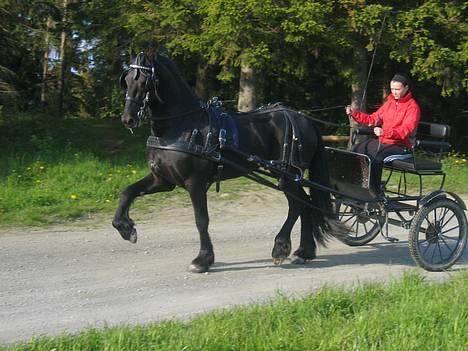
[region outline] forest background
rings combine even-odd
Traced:
[[[340,127],[321,125],[323,134],[348,135],[349,123],[342,106],[351,102],[370,112],[377,108],[388,94],[389,81],[395,72],[405,72],[413,77],[413,90],[422,109],[422,120],[449,123],[452,127],[452,152],[443,165],[449,176],[445,186],[447,190],[466,194],[468,161],[465,154],[468,149],[467,97],[468,43],[467,1],[376,1],[354,0],[317,1],[273,0],[161,0],[157,1],[123,0],[0,0],[0,226],[37,225],[91,217],[101,214],[108,219],[116,205],[120,191],[148,173],[143,150],[149,128],[138,128],[132,136],[119,120],[125,98],[117,82],[132,56],[150,46],[157,45],[174,60],[202,101],[216,95],[232,110],[248,110],[270,102],[281,101],[314,117],[340,125]],[[189,203],[182,190],[159,194],[157,203],[151,197],[137,200],[137,208]],[[245,191],[261,191],[258,185],[239,180],[223,184],[223,197],[230,199]],[[328,110],[317,112],[310,111],[324,108]]]
[[[354,103],[367,111],[373,111],[389,93],[389,80],[396,71],[411,74],[415,94],[422,108],[422,120],[440,121],[453,125],[455,143],[460,146],[468,144],[466,127],[468,78],[468,40],[467,1],[377,1],[355,0],[316,1],[280,0],[129,0],[32,0],[1,0],[0,5],[1,20],[0,31],[0,121],[14,119],[18,112],[43,113],[58,118],[99,118],[118,117],[122,110],[123,96],[117,81],[133,52],[137,53],[150,44],[158,43],[176,61],[189,83],[202,100],[218,95],[235,109],[244,111],[271,102],[281,101],[292,107],[305,111]],[[318,117],[341,123],[346,120],[342,108],[325,112]],[[375,55],[364,101],[362,98],[374,51]]]

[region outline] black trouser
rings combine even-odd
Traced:
[[[380,187],[379,185],[381,180],[383,165],[383,161],[387,156],[399,154],[403,154],[407,153],[406,147],[402,145],[392,144],[382,144],[376,139],[371,139],[352,146],[352,151],[368,155],[371,160],[371,171],[370,188],[379,191]]]

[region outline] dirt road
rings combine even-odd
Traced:
[[[199,249],[191,208],[166,210],[149,214],[136,222],[140,240],[134,245],[122,240],[107,218],[101,222],[87,221],[70,225],[37,230],[0,231],[0,343],[6,343],[29,339],[35,335],[55,335],[65,332],[74,332],[92,326],[142,323],[171,318],[186,318],[212,309],[267,300],[279,293],[296,296],[308,293],[321,286],[349,284],[372,280],[387,280],[415,268],[407,247],[406,232],[395,227],[391,232],[401,240],[393,244],[378,239],[369,246],[350,248],[339,242],[331,242],[328,248],[321,248],[317,260],[302,266],[287,264],[273,266],[270,254],[274,237],[286,216],[286,204],[281,195],[276,193],[249,197],[239,201],[216,201],[210,205],[211,213],[210,230],[216,251],[216,263],[209,274],[189,274],[186,268]],[[451,273],[424,273],[431,279],[444,279],[460,268],[468,268],[468,253]],[[298,244],[298,226],[293,233],[293,248]]]

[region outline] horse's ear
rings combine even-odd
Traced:
[[[127,84],[125,79],[128,72],[128,70],[126,70],[120,75],[119,82],[120,86],[122,90],[127,90]]]
[[[133,62],[137,55],[133,45],[130,45],[129,51],[130,61],[131,62]]]
[[[160,45],[156,43],[151,43],[148,47],[145,53],[147,57],[151,62],[153,64],[157,61],[157,57],[159,53],[159,51]]]

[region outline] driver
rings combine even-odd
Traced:
[[[353,146],[352,150],[356,152],[368,155],[371,159],[371,188],[379,190],[378,184],[380,184],[383,164],[383,160],[388,156],[405,154],[409,152],[413,146],[410,141],[410,137],[415,133],[420,117],[420,109],[409,88],[409,80],[407,76],[401,73],[395,74],[390,83],[391,93],[387,98],[386,102],[375,112],[371,114],[367,114],[349,105],[345,107],[346,114],[353,118],[356,122],[373,127],[373,133],[379,138],[367,140]]]

